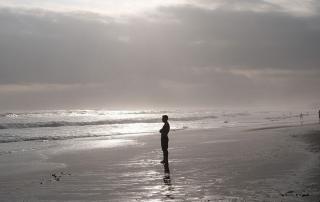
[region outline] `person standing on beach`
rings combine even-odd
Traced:
[[[301,113],[300,116],[300,124],[303,125],[303,113]]]
[[[319,124],[320,122],[320,109],[318,112],[319,120]]]
[[[163,153],[163,161],[162,159],[161,163],[164,164],[168,165],[168,143],[169,141],[168,134],[170,130],[170,126],[168,122],[168,117],[167,115],[163,115],[162,117],[162,121],[164,124],[162,128],[161,128],[159,132],[161,133],[161,146]]]

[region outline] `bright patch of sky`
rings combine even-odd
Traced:
[[[27,0],[5,0],[0,2],[0,6],[15,7],[33,8],[37,8],[58,11],[81,11],[92,12],[114,16],[121,15],[136,15],[142,13],[146,11],[151,11],[156,8],[160,6],[169,6],[178,5],[186,2],[183,0],[122,0],[113,1],[109,0]]]
[[[293,15],[302,16],[310,16],[316,14],[316,11],[314,6],[315,0],[268,0],[254,1],[246,0],[242,1],[224,0],[116,0],[118,1],[110,0],[2,0],[0,3],[0,7],[20,7],[28,9],[34,9],[34,8],[64,12],[73,11],[92,12],[112,16],[135,15],[140,15],[146,12],[152,12],[157,8],[163,6],[172,6],[191,5],[214,10],[215,9],[221,7],[237,10],[245,10],[257,12],[266,12],[274,10],[290,13]]]

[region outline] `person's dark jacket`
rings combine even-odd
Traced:
[[[166,122],[163,126],[161,130],[160,129],[161,137],[162,138],[168,138],[168,134],[170,130],[170,126],[168,122]]]

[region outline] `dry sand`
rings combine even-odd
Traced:
[[[162,154],[160,147],[160,135],[133,137],[128,137],[134,144],[124,145],[111,148],[94,147],[81,150],[73,149],[57,152],[39,151],[22,155],[16,154],[4,160],[5,156],[0,156],[2,164],[0,178],[0,201],[316,201],[320,201],[320,124],[313,124],[304,126],[288,127],[251,129],[247,128],[228,128],[191,131],[172,131],[169,136],[169,174],[160,162]],[[98,141],[86,139],[81,141]]]

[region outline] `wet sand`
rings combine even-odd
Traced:
[[[26,156],[12,156],[5,171],[3,166],[0,176],[0,201],[320,201],[320,124],[312,124],[303,126],[266,128],[228,128],[204,130],[172,131],[169,136],[169,167],[164,167],[160,162],[162,155],[159,135],[135,137],[126,137],[134,143],[110,148],[98,147],[89,148],[82,150],[69,150],[53,153],[42,151],[28,154],[30,159],[25,162],[25,168],[19,164],[19,169],[13,166],[13,161],[21,161]],[[41,158],[40,162],[31,160]],[[33,165],[34,161],[39,163]],[[2,159],[1,163],[6,162]]]

